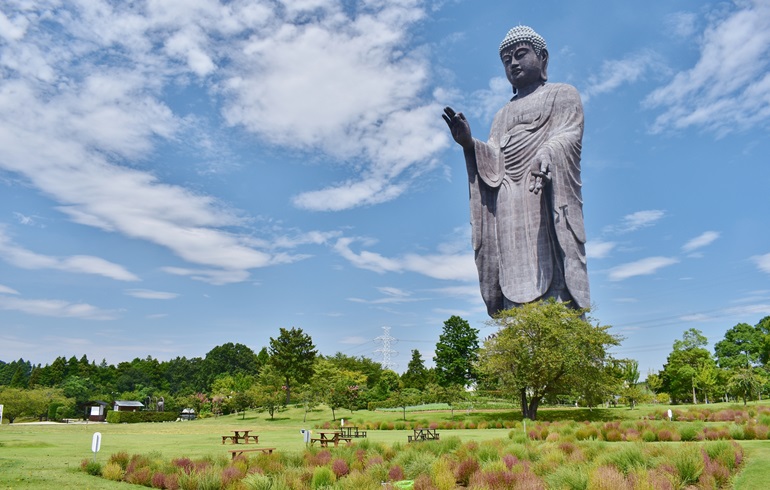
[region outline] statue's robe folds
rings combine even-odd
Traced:
[[[465,153],[470,187],[472,237],[482,294],[490,315],[507,308],[553,296],[561,301],[572,301],[573,305],[581,308],[591,306],[587,272],[580,172],[580,159],[583,128],[583,111],[579,95],[574,87],[564,84],[545,84],[524,98],[512,100],[495,115],[488,142],[474,141],[475,149]],[[529,191],[532,160],[537,155],[543,155],[550,163],[551,180],[539,194]]]

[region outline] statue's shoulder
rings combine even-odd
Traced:
[[[549,83],[544,86],[544,88],[547,88],[549,92],[554,94],[560,97],[566,97],[570,98],[574,97],[579,99],[579,93],[575,87],[569,84],[563,83]]]

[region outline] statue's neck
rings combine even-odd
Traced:
[[[516,90],[514,97],[510,100],[516,100],[521,99],[533,93],[546,83],[542,81],[538,81],[538,82]]]

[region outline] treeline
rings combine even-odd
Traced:
[[[727,330],[723,338],[715,343],[713,353],[707,347],[709,340],[700,330],[692,328],[684,332],[682,339],[675,341],[663,369],[657,373],[648,373],[646,384],[663,401],[670,401],[674,403],[704,403],[734,399],[745,401],[759,399],[770,389],[770,316],[766,316],[754,326],[746,323],[740,323]]]
[[[199,415],[240,412],[250,408],[266,411],[271,417],[290,403],[301,404],[308,410],[321,403],[331,408],[335,418],[337,409],[354,410],[381,407],[406,407],[413,404],[440,402],[454,406],[465,399],[487,392],[521,405],[523,416],[535,419],[539,403],[589,406],[654,402],[695,403],[730,399],[755,400],[770,388],[770,315],[754,326],[742,323],[728,330],[724,339],[716,343],[713,355],[706,347],[709,341],[696,329],[687,330],[675,343],[662,372],[648,374],[646,381],[640,381],[637,360],[613,358],[610,352],[621,340],[584,314],[552,301],[506,311],[490,323],[499,329],[481,342],[477,331],[457,315],[448,319],[436,344],[433,368],[427,368],[420,352],[414,349],[406,371],[400,375],[365,356],[320,355],[309,335],[296,328],[280,329],[278,335],[257,351],[236,342],[213,347],[204,357],[180,357],[164,362],[150,357],[115,364],[74,357],[60,357],[45,365],[35,365],[23,359],[0,363],[0,404],[4,404],[4,417],[12,421],[18,416],[55,419],[84,417],[91,401],[139,400],[149,409],[171,411],[193,408]]]

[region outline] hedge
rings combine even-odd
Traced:
[[[153,422],[163,422],[174,421],[178,418],[178,414],[175,412],[157,412],[145,411],[141,412],[119,411],[108,411],[106,419],[107,423],[130,423]]]

